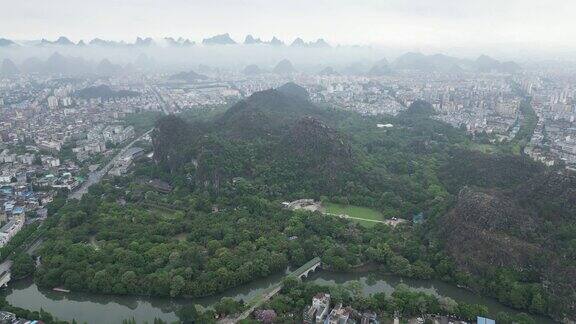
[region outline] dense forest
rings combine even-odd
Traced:
[[[435,120],[429,103],[417,101],[397,117],[366,116],[311,104],[305,90],[292,83],[276,89],[263,91],[207,118],[192,114],[185,116],[168,116],[159,120],[152,134],[154,159],[138,161],[130,175],[96,184],[80,201],[69,201],[59,212],[59,224],[51,229],[40,252],[43,260],[35,275],[39,285],[104,293],[173,296],[204,296],[283,270],[289,265],[298,266],[319,255],[326,270],[348,271],[371,264],[383,272],[424,279],[437,278],[465,286],[529,313],[574,318],[576,298],[573,278],[576,261],[576,221],[574,214],[576,199],[574,176],[546,168],[521,155],[498,153],[488,154],[475,150],[475,142],[462,131]],[[422,224],[405,223],[394,228],[381,224],[368,228],[349,221],[316,213],[283,210],[281,201],[307,198],[375,208],[386,216],[410,220],[417,214],[425,216]],[[157,182],[169,183],[171,190],[158,190]]]

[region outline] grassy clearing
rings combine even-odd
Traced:
[[[333,203],[325,203],[324,206],[327,213],[339,215],[341,214],[345,214],[351,217],[359,218],[369,220],[377,220],[381,221],[385,220],[382,214],[378,211],[370,208],[351,205],[345,205]],[[353,219],[352,220],[366,227],[371,227],[378,223]]]
[[[490,154],[499,152],[499,149],[494,145],[488,144],[484,144],[474,143],[470,145],[470,149],[479,151],[483,153]]]

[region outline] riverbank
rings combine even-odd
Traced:
[[[188,305],[199,305],[203,307],[209,307],[224,297],[228,297],[238,300],[248,301],[280,282],[285,277],[285,273],[279,273],[227,291],[223,293],[207,297],[191,299],[175,298],[176,299],[139,296],[115,296],[72,292],[64,294],[55,292],[48,289],[40,289],[29,279],[13,282],[5,292],[6,300],[14,306],[35,310],[44,309],[59,318],[65,320],[92,323],[121,323],[123,319],[133,318],[138,322],[150,321],[157,318],[170,322],[179,320],[175,313],[180,307]],[[505,306],[493,299],[479,296],[461,288],[436,280],[418,280],[408,279],[372,272],[339,273],[322,270],[309,274],[305,281],[325,285],[344,285],[350,282],[360,282],[362,286],[362,293],[366,295],[382,292],[390,295],[399,283],[407,284],[411,289],[428,293],[438,296],[450,297],[455,300],[473,304],[482,304],[487,306],[491,314],[496,314],[501,311],[515,314],[519,312]],[[538,323],[547,324],[558,323],[550,319],[541,317],[535,317]]]

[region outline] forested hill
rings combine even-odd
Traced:
[[[229,137],[233,139],[248,139],[276,135],[280,135],[285,132],[287,127],[297,119],[310,116],[322,119],[326,112],[313,105],[309,100],[307,91],[293,83],[289,83],[277,89],[271,89],[255,93],[248,98],[238,103],[230,108],[219,118],[215,122],[221,133],[225,133]]]
[[[434,112],[429,102],[417,101],[397,117],[363,116],[354,113],[317,107],[311,103],[305,90],[294,84],[256,93],[209,121],[185,121],[173,116],[160,121],[154,135],[155,157],[158,165],[168,170],[176,177],[185,173],[192,190],[208,191],[217,195],[234,190],[233,181],[240,178],[250,184],[257,194],[268,199],[324,198],[332,201],[376,208],[387,217],[411,218],[421,212],[427,219],[425,237],[442,245],[459,270],[472,276],[459,277],[460,284],[496,297],[506,304],[539,313],[563,316],[574,310],[574,286],[557,274],[574,272],[576,260],[576,236],[566,228],[576,229],[574,214],[575,185],[568,175],[546,170],[544,166],[524,156],[501,153],[486,154],[474,149],[475,145],[464,132],[433,119]],[[377,128],[377,123],[392,124],[390,128]]]
[[[290,83],[282,87],[256,93],[224,111],[167,116],[159,120],[152,134],[154,160],[138,159],[130,173],[93,186],[81,201],[70,201],[60,209],[40,251],[42,263],[36,272],[36,282],[43,287],[64,287],[76,291],[122,294],[146,294],[166,296],[205,296],[293,267],[297,268],[314,257],[321,257],[324,268],[345,271],[373,265],[381,272],[422,279],[442,279],[492,297],[527,313],[552,315],[557,318],[574,318],[576,253],[576,177],[547,168],[521,155],[511,155],[497,143],[491,147],[491,154],[484,153],[466,133],[434,119],[430,104],[418,100],[398,116],[364,116],[351,112],[313,105],[304,89]],[[381,223],[370,226],[330,215],[282,209],[280,201],[309,198],[348,208],[369,207],[383,218],[399,217],[407,220],[395,228]]]
[[[259,92],[236,104],[214,119],[204,123],[190,123],[171,115],[159,121],[153,135],[153,139],[156,161],[173,173],[187,169],[195,185],[209,189],[219,190],[221,186],[239,177],[256,178],[262,185],[271,184],[282,194],[292,193],[303,190],[327,193],[342,187],[345,181],[355,174],[351,144],[345,136],[325,123],[327,112],[311,104],[306,90],[294,84],[288,84],[280,88]]]

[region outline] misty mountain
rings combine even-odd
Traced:
[[[16,43],[11,40],[3,38],[0,38],[0,47],[14,46],[17,45]]]
[[[513,61],[505,61],[507,62],[502,62],[500,65],[500,71],[506,73],[515,73],[523,69],[522,68],[520,65]]]
[[[147,55],[143,53],[142,53],[136,58],[135,62],[135,66],[141,68],[149,68],[155,65],[155,60],[151,58]]]
[[[199,81],[208,79],[208,77],[204,75],[200,74],[197,73],[191,70],[192,71],[185,72],[181,72],[173,75],[168,78],[171,80],[179,81],[192,82]]]
[[[476,64],[479,71],[484,72],[488,72],[499,69],[500,63],[500,62],[486,55],[480,55],[476,60]]]
[[[39,45],[43,46],[48,45],[70,46],[74,46],[75,44],[66,37],[62,36],[55,41],[51,41],[44,39],[41,40]]]
[[[483,72],[491,72],[512,73],[517,72],[522,69],[519,65],[511,61],[503,63],[486,55],[481,55],[476,59],[475,63],[478,71]]]
[[[460,59],[442,54],[426,55],[419,53],[410,52],[402,55],[395,60],[393,66],[395,69],[402,70],[409,70],[425,72],[431,72],[435,71],[440,72],[449,72],[457,70],[466,65],[465,61]]]
[[[153,39],[149,37],[145,38],[137,37],[137,38],[134,44],[136,46],[151,46],[155,44],[154,40]]]
[[[296,71],[292,64],[289,60],[285,59],[281,61],[274,67],[273,72],[279,74],[286,74],[295,73]]]
[[[247,45],[256,44],[260,44],[264,42],[259,38],[255,38],[251,35],[247,35],[244,41],[244,44]]]
[[[28,58],[21,63],[21,70],[26,73],[40,73],[64,75],[72,75],[93,73],[94,69],[94,64],[80,57],[64,56],[55,51],[47,60],[43,61],[35,57]]]
[[[462,59],[442,54],[425,55],[420,53],[409,52],[402,55],[395,60],[392,67],[397,70],[408,70],[424,72],[436,72],[459,73],[468,70],[476,70],[482,72],[491,72],[512,73],[517,72],[520,68],[515,62],[508,62],[502,63],[492,58],[485,55],[480,56],[477,60],[473,61],[465,59]]]
[[[390,66],[389,62],[384,58],[374,64],[370,70],[368,71],[368,75],[373,76],[381,76],[388,75],[392,73],[392,69]]]
[[[122,66],[116,64],[112,64],[108,59],[102,59],[104,60],[100,61],[96,67],[96,73],[101,75],[110,76],[116,75],[122,73],[123,69]]]
[[[309,47],[318,48],[327,48],[332,47],[323,39],[319,39],[314,42],[307,43]]]
[[[329,66],[324,68],[320,71],[318,73],[319,75],[326,76],[335,76],[340,74],[334,70],[335,69]]]
[[[67,57],[55,52],[44,63],[42,69],[44,73],[59,74],[70,75],[92,73],[92,68],[91,64],[80,57]]]
[[[20,72],[19,70],[13,61],[9,59],[4,59],[0,68],[0,75],[6,76],[10,76],[18,74]]]
[[[204,74],[210,73],[214,72],[215,69],[205,64],[199,64],[197,70],[199,73]]]
[[[32,57],[24,60],[21,64],[21,70],[26,73],[42,73],[44,69],[44,62],[38,58],[36,57]]]
[[[224,34],[222,34],[214,36],[209,38],[205,38],[202,42],[202,44],[207,45],[229,45],[236,44],[236,42],[232,39],[228,33]]]
[[[305,47],[306,45],[306,43],[300,38],[296,38],[291,44],[290,46],[293,47]]]
[[[426,70],[430,70],[431,67],[428,61],[428,57],[425,54],[409,52],[404,54],[397,58],[394,62],[394,68],[401,70],[418,70],[422,71]]]
[[[319,39],[313,42],[306,42],[302,39],[301,38],[297,38],[291,43],[290,47],[300,47],[321,48],[328,48],[331,46],[323,39]]]
[[[279,39],[278,38],[274,36],[268,43],[269,44],[275,46],[280,46],[284,45],[284,42]]]
[[[90,45],[101,46],[113,47],[118,46],[122,46],[126,44],[119,42],[104,40],[99,38],[95,38],[89,42]]]
[[[370,68],[363,62],[355,62],[343,68],[341,72],[346,75],[364,75],[368,72]]]
[[[196,44],[188,39],[185,39],[181,37],[177,39],[177,40],[171,37],[165,37],[164,40],[169,46],[180,47],[191,46]]]
[[[247,66],[243,69],[243,74],[250,75],[254,75],[259,74],[263,72],[259,67],[258,65],[252,64]]]

